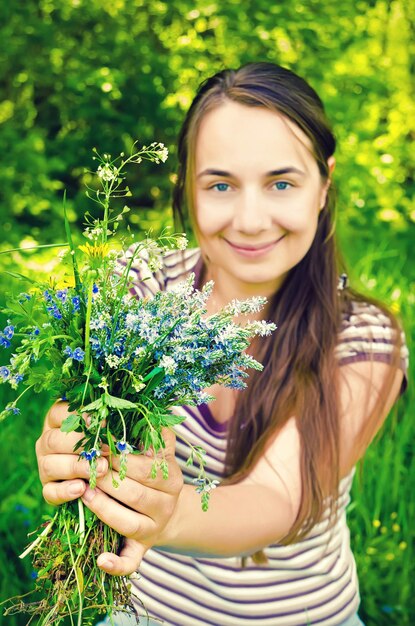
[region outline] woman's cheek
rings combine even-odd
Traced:
[[[228,225],[231,218],[230,216],[231,212],[227,208],[223,206],[219,209],[216,203],[203,202],[196,206],[196,219],[198,230],[203,234],[210,235],[221,231]]]

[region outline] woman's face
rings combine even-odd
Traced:
[[[195,160],[195,218],[197,234],[202,252],[208,263],[208,275],[225,288],[268,296],[279,289],[287,274],[307,253],[315,236],[319,212],[324,205],[329,182],[322,180],[309,140],[299,128],[285,117],[262,107],[249,107],[229,100],[204,115],[197,137]]]

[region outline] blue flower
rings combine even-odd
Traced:
[[[35,580],[36,578],[37,580],[38,574],[37,572],[33,570],[31,573],[31,579]]]
[[[10,340],[13,337],[14,333],[14,327],[15,326],[9,325],[5,327],[3,331],[5,337]]]
[[[16,415],[20,414],[20,409],[17,407],[10,405],[11,406],[7,406],[5,410],[12,413],[12,414]]]
[[[90,462],[91,461],[95,458],[99,456],[100,456],[100,452],[98,451],[94,448],[90,449],[92,450],[86,451],[82,451],[79,456],[85,459]]]
[[[47,301],[45,302],[50,302],[52,301],[52,297],[48,290],[45,290],[43,293],[44,299]]]
[[[6,380],[9,378],[10,374],[10,370],[5,366],[1,366],[0,369],[0,377],[4,379],[2,380]]]
[[[21,512],[25,514],[29,513],[29,509],[25,506],[21,504],[16,504],[15,506],[15,510],[19,512]]]
[[[72,358],[75,360],[81,362],[84,360],[85,352],[79,347],[78,347],[73,351]]]
[[[62,289],[64,290],[59,290],[56,292],[56,296],[63,304],[65,303],[67,298],[67,294],[68,290],[66,289]]]
[[[52,303],[52,305],[47,307],[47,312],[52,315],[55,319],[62,319],[62,315],[59,309],[56,304]]]
[[[24,378],[22,374],[18,373],[17,373],[12,377],[12,381],[16,384],[19,384],[23,379]]]
[[[66,346],[64,350],[63,349],[63,354],[67,355],[68,357],[72,358],[73,354],[73,352],[70,346]]]
[[[92,293],[95,294],[99,293],[99,289],[97,285],[95,284],[94,284],[92,289]]]
[[[127,442],[120,440],[115,445],[115,446],[120,453],[123,453],[128,454],[128,453],[132,452],[132,447]]]
[[[9,348],[10,346],[11,345],[9,340],[1,333],[0,334],[0,346],[4,347],[5,348]]]
[[[80,310],[80,297],[78,296],[74,296],[71,301],[72,301],[73,308],[74,312],[79,312]]]

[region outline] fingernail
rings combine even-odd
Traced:
[[[78,483],[72,483],[68,488],[69,495],[70,495],[74,497],[78,497],[82,495],[84,490],[84,486],[82,483],[76,482]]]
[[[98,459],[96,467],[97,471],[98,474],[102,474],[106,473],[107,469],[107,463],[105,459],[99,458],[101,459]]]
[[[82,500],[86,502],[91,502],[95,496],[96,494],[95,490],[90,489],[92,488],[87,487],[82,497]]]
[[[97,560],[97,563],[99,567],[103,567],[108,570],[112,569],[113,568],[113,564],[111,560],[106,557],[99,556]]]

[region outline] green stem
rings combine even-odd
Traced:
[[[0,251],[0,255],[15,252],[25,252],[30,250],[34,250],[46,248],[65,247],[69,247],[69,243],[61,243],[57,244],[48,244],[36,246],[24,247],[25,248],[19,247],[2,251]]]
[[[67,538],[69,550],[72,562],[72,567],[74,574],[76,582],[79,600],[79,606],[77,626],[82,626],[83,602],[83,597],[81,588],[79,580],[79,576],[77,570],[77,561],[74,559],[69,532],[66,520],[64,520],[64,526]]]
[[[84,359],[85,367],[89,369],[90,363],[90,325],[92,310],[93,281],[91,281],[88,287],[88,297],[86,313],[85,328],[85,357]]]
[[[85,522],[84,507],[81,499],[79,497],[78,499],[78,505],[79,523],[80,543],[81,543],[81,545],[84,540],[85,534]]]
[[[22,559],[30,553],[38,544],[42,542],[47,535],[51,530],[58,514],[58,512],[56,512],[54,517],[37,538],[23,553],[19,555],[19,558]]]

